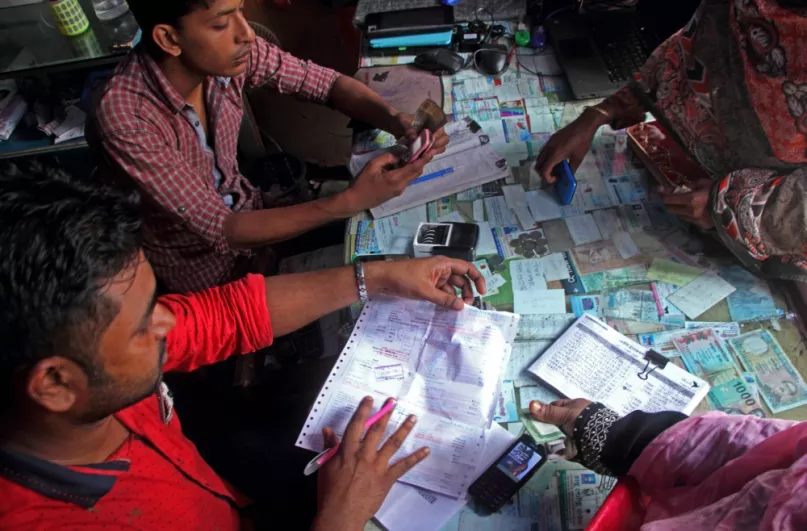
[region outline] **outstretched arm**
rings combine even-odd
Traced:
[[[177,323],[166,339],[167,359],[164,370],[191,371],[201,366],[224,360],[232,355],[252,352],[270,345],[275,337],[285,335],[358,300],[359,294],[353,266],[307,273],[265,277],[251,275],[239,281],[190,295],[168,295],[160,298],[159,303],[167,307],[175,315]],[[472,281],[481,293],[485,292],[484,278],[469,262],[441,257],[397,262],[375,262],[364,265],[367,291],[369,296],[385,293],[406,298],[427,300],[448,308],[459,310],[473,298],[471,287]],[[462,289],[462,299],[455,296],[454,287]]]

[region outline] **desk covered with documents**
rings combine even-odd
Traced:
[[[638,409],[649,411],[676,410],[690,415],[710,411],[807,420],[807,401],[802,322],[794,311],[794,289],[761,279],[740,266],[716,239],[687,227],[667,212],[655,192],[655,179],[630,149],[625,132],[602,128],[575,176],[579,184],[572,205],[562,206],[529,168],[551,133],[575,119],[589,102],[565,102],[562,78],[533,76],[519,65],[498,79],[467,72],[443,78],[443,108],[455,121],[447,127],[453,141],[477,127],[486,138],[483,149],[470,143],[445,157],[442,168],[453,167],[452,181],[467,175],[471,185],[434,199],[409,191],[406,200],[351,219],[346,234],[345,261],[404,258],[412,255],[412,242],[420,222],[461,222],[478,224],[480,236],[475,249],[475,264],[485,277],[489,291],[481,299],[489,311],[474,309],[452,316],[413,303],[381,300],[379,309],[353,307],[345,322],[370,321],[372,327],[360,332],[365,353],[339,357],[328,406],[318,413],[310,436],[301,434],[299,445],[318,450],[316,438],[324,421],[335,427],[346,422],[350,411],[331,407],[334,403],[356,404],[362,393],[394,393],[411,408],[427,411],[421,437],[439,446],[433,462],[397,485],[376,517],[377,523],[391,531],[414,529],[478,530],[483,529],[584,529],[615,483],[564,459],[551,461],[500,512],[483,518],[467,508],[463,490],[525,429],[540,443],[564,438],[556,427],[532,421],[526,411],[530,400],[552,401],[562,397],[596,399],[622,414]],[[395,141],[377,130],[357,137],[353,163],[360,163],[371,151]],[[507,162],[500,176],[483,164],[487,156]],[[550,69],[551,58],[534,59],[533,68]],[[482,329],[492,343],[478,342]]]

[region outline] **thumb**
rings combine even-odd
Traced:
[[[453,293],[448,293],[447,291],[443,291],[435,287],[432,287],[429,294],[424,298],[427,300],[448,309],[452,309],[458,311],[464,309],[464,302]]]
[[[558,426],[562,426],[574,419],[572,417],[573,413],[569,408],[550,404],[545,404],[538,401],[532,401],[530,404],[530,412],[533,418],[538,421]]]

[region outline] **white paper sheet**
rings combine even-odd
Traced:
[[[427,212],[425,204],[414,208],[402,211],[397,214],[374,220],[374,225],[381,252],[387,254],[406,254],[411,256],[413,252],[412,245],[419,223],[427,219]]]
[[[524,189],[520,184],[502,186],[503,195],[508,206],[515,214],[523,230],[529,230],[536,227],[536,223],[529,210]]]
[[[480,145],[478,140],[482,132],[470,133],[468,122],[463,121],[446,124],[446,131],[452,140],[465,145],[465,139],[469,148],[460,152],[437,157],[424,167],[422,178],[441,172],[447,173],[421,182],[410,184],[401,195],[371,209],[371,214],[376,218],[386,216],[489,182],[506,177],[509,173],[506,160],[489,144]],[[351,172],[354,170],[354,160],[350,161]]]
[[[677,411],[690,414],[705,396],[710,388],[706,382],[668,362],[664,368],[649,366],[644,356],[648,349],[629,339],[590,314],[584,314],[529,368],[530,372],[554,389],[569,398],[582,398],[601,402],[622,416],[636,410],[651,412],[666,411]]]
[[[542,222],[563,217],[561,206],[553,194],[546,190],[534,190],[526,193],[527,202],[531,213],[536,222]]]
[[[497,249],[490,224],[489,222],[478,222],[479,230],[479,236],[476,248],[476,256],[484,256],[497,254]]]
[[[503,85],[505,84],[494,87],[493,94],[498,98],[500,102],[516,101],[521,100],[521,96],[519,91],[517,85]]]
[[[478,121],[478,123],[484,132],[489,138],[490,142],[494,144],[506,143],[506,137],[502,120],[499,117],[498,119]]]
[[[737,289],[714,272],[708,271],[668,296],[666,299],[691,319],[694,319],[735,291]]]
[[[437,531],[457,512],[468,502],[466,498],[455,499],[396,481],[375,517],[388,531]],[[495,423],[485,434],[485,444],[472,480],[475,481],[511,445],[518,436]]]
[[[510,272],[514,291],[520,291],[543,290],[547,289],[547,285],[543,275],[543,271],[540,258],[512,260],[510,260]]]
[[[518,223],[516,216],[509,207],[503,195],[484,198],[486,212],[488,221],[492,227],[505,227],[515,225]]]
[[[569,217],[565,219],[568,228],[575,245],[582,245],[603,239],[597,227],[595,220],[591,214],[585,214],[577,216]]]
[[[569,278],[569,273],[566,265],[566,261],[562,253],[554,253],[540,258],[543,274],[546,281],[565,280]]]
[[[461,312],[445,310],[429,302],[380,297],[375,297],[366,303],[355,329],[321,391],[297,440],[297,446],[316,451],[322,450],[322,428],[329,426],[340,436],[362,397],[368,395],[373,396],[377,409],[387,397],[396,397],[398,403],[387,431],[388,437],[410,413],[416,414],[419,420],[412,433],[393,459],[398,459],[416,450],[429,440],[431,457],[403,477],[401,481],[455,497],[464,496],[477,463],[477,453],[466,450],[480,444],[491,421],[502,369],[509,354],[517,328],[518,316],[506,313],[484,311],[468,306]]]
[[[484,207],[484,203],[483,199],[477,199],[473,201],[472,208],[473,217],[474,221],[479,222],[485,222]]]
[[[516,291],[514,288],[514,312],[521,314],[562,314],[566,312],[565,297],[565,292],[561,289],[533,290],[529,291]]]

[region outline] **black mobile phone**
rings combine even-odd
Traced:
[[[525,433],[514,442],[470,487],[468,492],[481,510],[491,513],[498,511],[532,476],[546,462],[546,451],[543,445],[535,442],[531,436]]]

